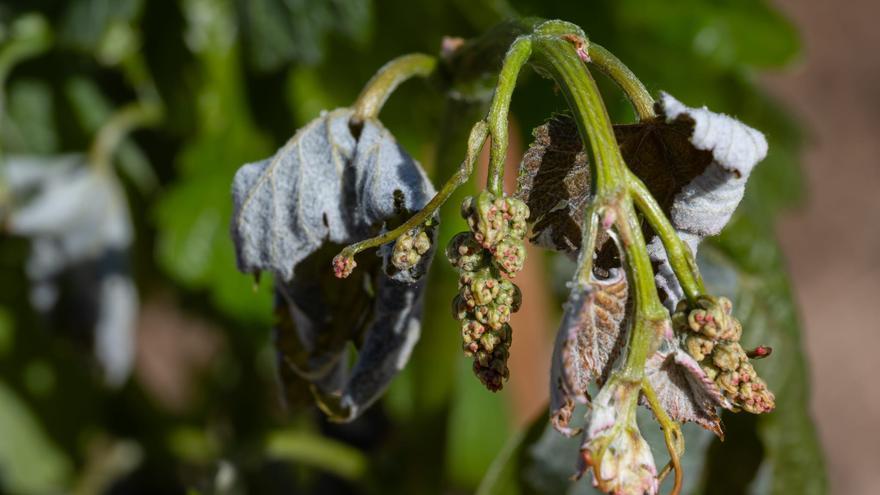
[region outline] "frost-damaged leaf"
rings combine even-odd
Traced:
[[[761,133],[726,115],[713,113],[705,109],[690,109],[665,92],[656,104],[658,117],[635,124],[615,126],[615,133],[627,166],[642,180],[684,238],[694,247],[704,237],[718,234],[730,218],[743,196],[745,184],[753,167],[766,156],[767,144]],[[583,209],[590,194],[589,166],[576,125],[569,115],[556,115],[534,130],[535,139],[522,161],[517,196],[526,201],[532,211],[533,243],[568,253],[579,250]]]
[[[722,426],[716,409],[727,402],[717,387],[690,355],[680,349],[675,345],[654,353],[648,360],[645,367],[647,377],[663,408],[677,422],[694,422],[723,438]],[[646,403],[642,397],[642,404]]]
[[[753,167],[767,156],[768,144],[762,133],[726,115],[714,113],[705,108],[695,109],[687,107],[671,96],[663,93],[658,105],[667,123],[683,122],[690,123],[693,129],[689,139],[696,149],[711,152],[712,160],[706,170],[685,186],[675,197],[671,209],[671,220],[678,230],[705,237],[718,234],[730,219],[743,196],[746,182]]]
[[[124,253],[131,244],[133,234],[124,193],[114,176],[86,166],[82,155],[64,155],[52,157],[10,156],[0,169],[0,178],[9,192],[11,206],[8,212],[2,212],[8,232],[30,238],[31,252],[26,267],[27,276],[32,280],[31,301],[35,308],[44,313],[53,312],[62,297],[66,295],[79,303],[72,314],[80,315],[94,331],[94,350],[110,384],[119,385],[130,375],[134,354],[134,321],[137,311],[137,294],[125,267]],[[62,293],[61,286],[73,280],[74,290],[69,294]]]
[[[534,141],[524,155],[520,167],[516,197],[526,202],[530,212],[533,234],[530,241],[540,246],[570,253],[576,252],[580,248],[583,212],[589,197],[590,177],[588,156],[582,145],[576,126],[569,116],[560,114],[552,117],[545,123],[533,130]]]
[[[751,171],[766,155],[768,147],[763,134],[726,115],[714,113],[705,108],[693,109],[685,106],[670,95],[663,93],[656,105],[659,116],[657,121],[647,124],[641,133],[660,135],[653,128],[664,125],[670,130],[663,132],[662,148],[652,151],[642,146],[626,145],[637,140],[633,137],[621,143],[628,165],[649,184],[647,172],[661,170],[663,165],[682,181],[680,190],[671,189],[675,194],[671,199],[669,194],[658,196],[656,185],[652,189],[680,236],[695,253],[703,238],[718,234],[728,222],[743,197],[747,180]],[[665,293],[667,306],[671,311],[682,296],[681,289],[671,270],[659,240],[655,237],[649,246],[649,253],[657,266],[657,284]],[[657,165],[652,163],[663,148],[668,151],[666,159]],[[641,143],[645,141],[638,132],[632,131]],[[681,140],[686,138],[691,147],[682,146]]]
[[[604,381],[623,345],[627,333],[623,331],[628,289],[625,273],[622,269],[613,269],[610,278],[601,280],[593,279],[590,286],[585,288],[576,286],[570,293],[555,344],[551,372],[551,421],[556,429],[567,436],[576,435],[578,431],[569,427],[571,416],[576,403],[586,404],[589,399],[587,388],[592,380]]]
[[[256,274],[264,270],[276,274],[277,301],[285,307],[277,311],[276,343],[283,369],[280,375],[295,387],[290,371],[309,382],[319,405],[337,420],[351,420],[378,398],[395,374],[402,369],[419,334],[424,276],[434,253],[432,248],[409,270],[396,270],[391,262],[392,249],[387,245],[377,252],[382,260],[363,255],[352,278],[341,280],[333,277],[329,262],[342,246],[373,236],[423,207],[435,192],[419,164],[404,152],[380,122],[368,119],[355,134],[349,124],[352,110],[340,109],[322,115],[302,129],[270,159],[242,166],[233,183],[234,212],[231,229],[240,271]],[[358,360],[349,372],[346,354],[348,341],[359,347]],[[430,227],[427,232],[433,246],[436,228]]]

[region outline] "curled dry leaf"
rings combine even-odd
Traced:
[[[587,403],[589,399],[587,388],[592,380],[603,382],[607,377],[616,358],[625,344],[625,319],[628,290],[626,275],[622,269],[614,269],[609,279],[592,279],[589,287],[575,285],[566,304],[562,322],[556,338],[551,369],[551,421],[556,429],[569,437],[578,433],[568,426],[576,403]]]
[[[26,266],[26,272],[32,283],[30,299],[36,309],[51,316],[62,302],[70,306],[71,311],[56,311],[64,316],[63,326],[92,328],[94,352],[103,368],[107,382],[112,385],[119,385],[129,377],[134,362],[134,326],[138,304],[137,293],[128,272],[125,253],[132,242],[132,228],[124,192],[114,176],[87,166],[82,155],[71,154],[52,157],[9,156],[0,168],[0,180],[7,192],[8,211],[0,211],[7,231],[31,239],[31,251]],[[78,323],[69,322],[71,314]]]
[[[708,377],[695,359],[672,343],[667,343],[664,348],[652,355],[646,363],[646,375],[661,405],[671,418],[679,422],[694,422],[711,431],[723,439],[723,430],[716,408],[728,404],[712,379]]]
[[[658,119],[646,125],[651,127],[664,126],[678,131],[674,134],[668,131],[663,143],[670,152],[662,165],[671,170],[685,169],[684,178],[690,178],[671,198],[667,195],[658,199],[679,234],[695,254],[698,244],[707,236],[717,235],[729,221],[743,197],[746,183],[751,171],[767,155],[768,145],[762,133],[727,115],[714,113],[705,108],[696,109],[687,107],[670,95],[663,93],[656,104]],[[681,289],[673,275],[659,240],[655,239],[650,248],[651,257],[658,266],[657,283],[666,293],[666,305],[672,311],[681,297]],[[635,169],[658,169],[650,164],[651,157],[658,154],[640,152],[637,146],[636,151],[627,155],[627,164]],[[691,149],[681,146],[684,138]]]
[[[392,244],[378,249],[378,257],[362,254],[352,276],[343,280],[334,277],[331,268],[332,257],[345,245],[377,235],[423,207],[435,192],[422,169],[397,143],[391,134],[377,120],[368,120],[355,129],[350,125],[351,109],[338,109],[321,115],[302,129],[270,159],[245,165],[236,174],[233,185],[234,214],[231,227],[239,269],[246,273],[272,272],[276,277],[276,346],[279,352],[280,374],[288,398],[296,396],[296,389],[308,384],[320,406],[336,420],[346,421],[354,418],[378,398],[395,374],[404,366],[419,335],[424,274],[432,260],[436,221],[424,231],[430,244],[417,263],[394,266]],[[360,349],[352,371],[348,369],[347,346],[350,341]]]

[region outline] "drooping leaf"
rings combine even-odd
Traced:
[[[675,347],[655,352],[646,363],[646,376],[655,392],[661,405],[671,418],[679,422],[695,422],[701,426],[723,437],[722,428],[717,410],[725,401],[719,389],[689,354]]]
[[[65,296],[80,301],[76,312],[93,332],[95,353],[105,372],[108,383],[119,386],[131,372],[134,361],[134,321],[137,311],[137,293],[126,269],[123,256],[134,238],[126,200],[121,188],[114,176],[86,165],[82,155],[62,155],[53,157],[11,156],[0,168],[0,177],[11,194],[11,207],[5,220],[9,232],[29,238],[31,242],[31,252],[25,269],[32,283],[31,302],[36,309],[45,313],[53,312]],[[74,281],[70,295],[62,293],[69,280]]]
[[[432,248],[411,269],[399,270],[390,262],[391,250],[386,247],[377,252],[383,261],[369,260],[347,281],[331,277],[330,260],[340,247],[375,235],[425,206],[435,192],[420,166],[402,150],[390,133],[377,120],[369,119],[353,131],[351,109],[338,109],[324,114],[303,128],[270,159],[242,166],[233,182],[234,210],[231,229],[240,271],[247,273],[271,272],[276,276],[277,302],[288,309],[280,311],[281,320],[276,332],[280,364],[312,384],[312,389],[320,405],[337,420],[351,420],[379,397],[395,374],[403,367],[420,332],[422,278],[431,262]],[[360,346],[358,359],[350,373],[345,356],[348,341]],[[428,234],[433,242],[435,228],[428,228]],[[299,379],[290,385],[300,387]]]
[[[705,109],[689,109],[665,92],[657,103],[658,117],[635,124],[615,126],[615,132],[624,160],[629,168],[640,178],[686,240],[718,234],[730,218],[743,196],[747,179],[753,167],[767,155],[767,144],[762,134],[726,115],[713,113]],[[590,195],[589,166],[574,121],[567,115],[557,115],[534,130],[535,140],[521,162],[518,193],[537,214],[533,214],[533,240],[543,246],[566,252],[579,250],[583,209]],[[563,195],[559,194],[558,182],[565,184]]]
[[[668,125],[674,122],[692,122],[693,129],[688,138],[694,148],[711,152],[712,160],[703,172],[692,181],[687,183],[673,200],[670,218],[677,230],[702,237],[718,234],[727,223],[744,195],[745,185],[751,171],[767,154],[767,141],[760,132],[726,115],[714,113],[705,108],[697,109],[688,108],[665,92],[657,104]]]
[[[571,291],[557,336],[553,356],[550,381],[551,401],[551,419],[554,426],[562,433],[569,436],[576,434],[577,430],[568,427],[575,405],[588,403],[589,398],[588,387],[592,381],[606,379],[616,358],[624,345],[627,333],[624,327],[628,288],[625,272],[616,268],[608,279],[592,280],[590,286],[582,288],[576,287]]]

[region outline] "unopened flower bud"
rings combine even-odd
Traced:
[[[521,271],[524,265],[526,256],[526,251],[524,242],[511,237],[507,237],[496,245],[493,255],[493,260],[498,267],[505,273],[512,276]]]
[[[334,269],[334,274],[336,278],[347,278],[352,272],[357,265],[353,257],[345,257],[341,255],[337,255],[332,261],[332,265]]]
[[[475,275],[470,285],[470,289],[473,295],[475,300],[478,305],[485,305],[493,302],[495,298],[499,293],[499,281],[491,276],[487,270]]]
[[[702,361],[705,357],[711,353],[714,347],[714,341],[701,335],[695,334],[690,334],[686,339],[686,350],[695,360]]]
[[[635,407],[639,391],[638,386],[611,379],[600,391],[595,399],[585,442],[581,448],[584,464],[583,469],[592,468],[594,486],[603,492],[625,495],[657,494],[658,489],[657,474],[650,448],[648,444],[641,434],[636,421]]]
[[[462,232],[455,235],[450,241],[446,250],[447,257],[452,265],[458,269],[463,271],[472,272],[476,271],[486,266],[487,253],[470,232]]]
[[[713,362],[719,369],[732,371],[738,369],[741,363],[747,359],[741,346],[737,343],[725,343],[717,345],[712,353]]]

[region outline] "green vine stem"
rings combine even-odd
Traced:
[[[706,293],[705,287],[694,258],[693,254],[683,240],[679,237],[671,223],[645,185],[638,177],[627,168],[626,172],[628,185],[637,206],[660,239],[667,253],[670,264],[689,301],[694,302],[698,296]],[[642,121],[655,118],[654,100],[644,85],[626,65],[606,49],[592,42],[588,50],[592,63],[615,82],[621,88]]]
[[[481,120],[474,124],[469,134],[466,156],[457,172],[451,176],[436,195],[429,201],[427,205],[399,226],[380,235],[347,246],[335,257],[339,259],[351,259],[361,251],[393,241],[402,235],[425,222],[441,207],[457,188],[466,182],[472,173],[481,150],[489,133],[487,123]]]
[[[505,57],[487,117],[491,138],[490,159],[489,170],[487,178],[487,188],[495,197],[500,197],[503,193],[503,174],[508,146],[508,116],[510,103],[519,73],[531,55],[532,47],[531,36],[520,36],[511,45]]]
[[[530,55],[530,38],[521,34],[527,32],[536,21],[527,21],[506,23],[453,54],[452,59],[465,59],[474,54],[482,54],[483,58],[492,52],[487,47],[495,47],[498,41],[513,39],[509,46],[487,118],[474,124],[469,137],[466,156],[457,172],[449,178],[434,198],[421,210],[398,227],[382,234],[347,246],[334,258],[334,264],[338,261],[353,261],[353,257],[361,251],[390,242],[429,219],[470,176],[475,166],[478,155],[488,136],[492,135],[491,159],[496,183],[495,191],[501,192],[503,167],[507,149],[507,120],[509,105],[518,74]],[[428,76],[438,70],[436,58],[427,55],[412,54],[399,57],[384,65],[366,85],[353,106],[354,110],[353,123],[377,116],[382,106],[399,84],[414,76]],[[466,63],[462,66],[469,71],[474,72],[475,63]],[[340,275],[348,273],[341,270]]]
[[[354,111],[352,122],[358,123],[371,118],[376,118],[386,101],[400,84],[414,77],[427,77],[432,74],[437,66],[437,58],[429,55],[416,53],[400,56],[388,62],[370,79],[353,105]]]
[[[640,120],[645,120],[655,116],[654,107],[654,100],[644,85],[627,66],[609,51],[600,45],[591,42],[587,50],[592,64],[609,77],[622,89],[632,104]]]
[[[678,424],[670,418],[661,405],[653,388],[647,379],[644,379],[642,383],[642,392],[663,431],[665,441],[670,458],[669,462],[658,475],[658,479],[661,483],[671,468],[675,471],[674,485],[671,493],[675,494],[679,493],[682,485],[683,473],[680,463],[680,459],[684,452],[684,441],[683,436]]]
[[[631,378],[641,381],[644,364],[655,332],[645,336],[640,324],[665,322],[668,314],[660,302],[652,276],[653,272],[625,179],[625,168],[608,115],[595,82],[567,36],[574,35],[583,37],[583,33],[574,25],[557,21],[549,21],[536,28],[533,47],[534,57],[537,68],[552,77],[560,87],[572,110],[583,140],[589,142],[592,156],[591,167],[595,193],[594,202],[599,211],[603,211],[602,228],[613,227],[620,239],[627,268],[634,286],[636,312],[637,316],[625,372]]]
[[[634,300],[634,322],[630,335],[623,369],[616,371],[611,379],[644,389],[646,360],[670,325],[668,313],[660,301],[653,278],[653,271],[631,194],[632,190],[627,180],[627,168],[620,153],[611,123],[595,82],[577,52],[577,45],[584,46],[586,38],[577,26],[559,21],[549,21],[536,28],[533,38],[533,55],[536,68],[556,81],[563,93],[572,111],[583,141],[590,144],[591,156],[590,164],[594,195],[594,207],[602,211],[601,228],[610,229],[620,240],[622,262],[627,271]],[[661,421],[665,431],[672,432],[678,426],[666,416]],[[666,436],[669,452],[677,452],[671,433]],[[680,466],[676,466],[676,478],[681,479]],[[592,221],[592,212],[588,209],[587,221]],[[672,493],[678,493],[681,484],[677,484]],[[658,413],[658,419],[665,415]]]
[[[680,283],[688,300],[694,302],[698,296],[706,293],[705,285],[699,272],[693,255],[687,245],[683,242],[646,186],[635,174],[628,170],[627,181],[636,204],[648,222],[660,238],[667,253],[670,264]]]

